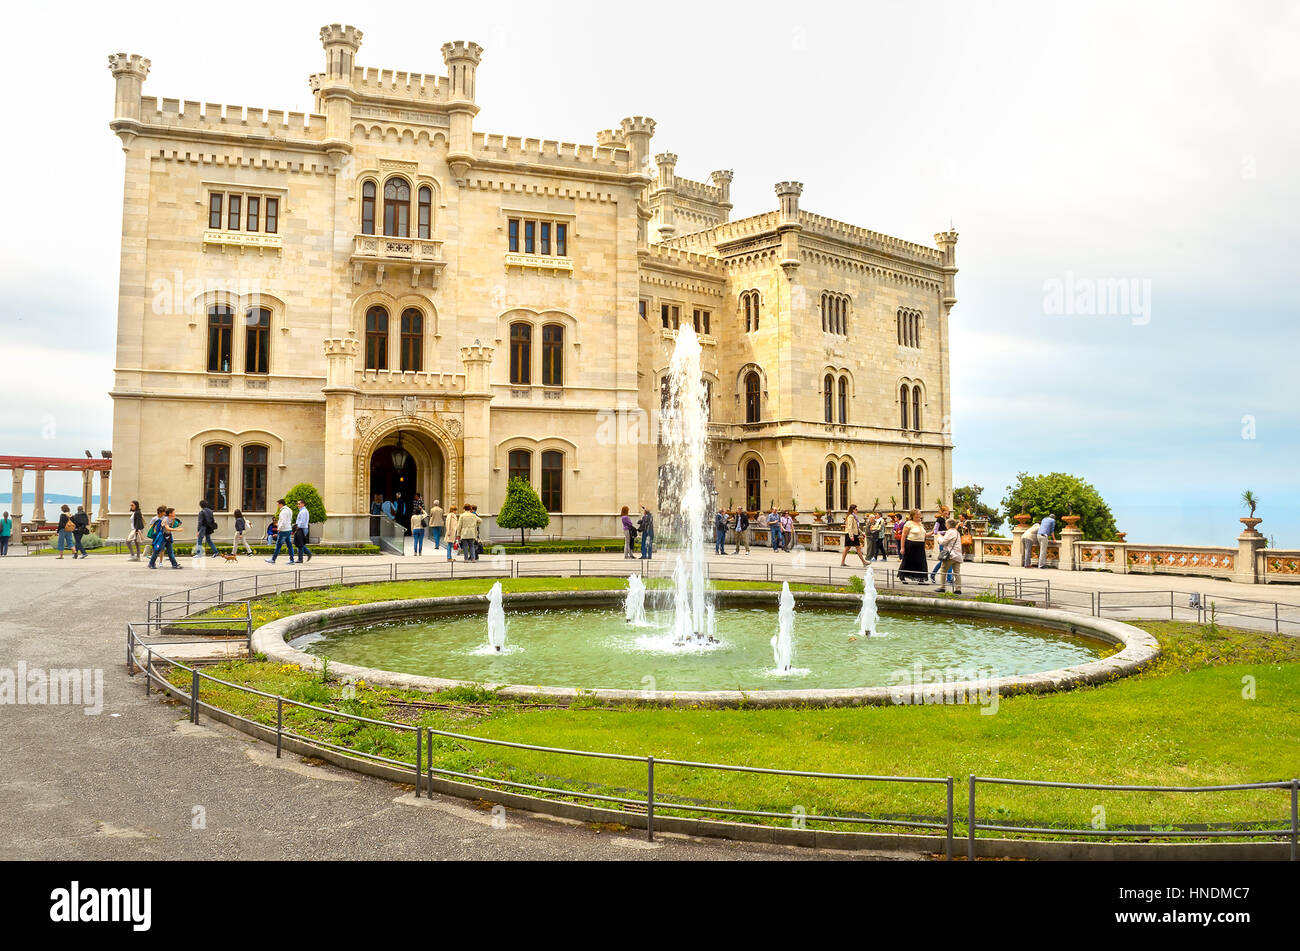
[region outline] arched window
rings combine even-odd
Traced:
[[[269,372],[270,310],[265,308],[253,308],[246,313],[246,323],[245,372],[251,374],[265,374]]]
[[[432,210],[432,189],[428,186],[421,186],[418,192],[417,236],[422,239],[427,239],[431,237]]]
[[[821,297],[821,320],[823,333],[824,332],[828,331],[827,298],[827,295],[824,291]]]
[[[746,423],[755,423],[759,421],[761,413],[760,400],[760,380],[757,372],[751,371],[745,376],[745,389]]]
[[[897,342],[900,346],[903,345],[903,314],[901,310],[899,310],[896,315],[896,320]]]
[[[564,329],[562,325],[548,324],[543,327],[542,336],[542,385],[556,387],[563,386],[563,359]]]
[[[522,321],[510,324],[510,383],[517,385],[529,385],[531,381],[531,325]]]
[[[923,467],[918,463],[914,469],[914,478],[915,482],[914,491],[915,506],[918,508],[923,508]]]
[[[365,368],[369,370],[386,370],[388,366],[388,311],[381,306],[373,306],[367,311],[365,337]]]
[[[361,230],[363,234],[371,235],[375,234],[375,220],[376,186],[375,181],[367,180],[362,187],[361,222]]]
[[[532,454],[529,450],[517,449],[509,451],[508,458],[508,475],[509,479],[519,478],[531,483],[531,458]]]
[[[204,467],[203,498],[209,502],[215,511],[224,511],[228,509],[228,496],[230,453],[230,446],[222,444],[212,444],[204,448]]]
[[[834,509],[835,494],[834,493],[835,471],[835,463],[827,461],[825,469],[825,499],[826,509],[828,512]]]
[[[905,512],[911,508],[911,465],[904,465],[902,471],[902,509]]]
[[[904,430],[909,429],[908,420],[908,407],[910,395],[908,386],[904,385],[900,387],[900,403],[901,419],[900,428]]]
[[[400,369],[404,371],[422,371],[423,329],[423,313],[415,308],[408,308],[401,314]]]
[[[213,305],[208,308],[208,372],[217,372],[226,373],[231,372],[233,320],[233,309],[225,305]]]
[[[751,459],[746,463],[745,472],[745,477],[747,508],[751,511],[759,510],[761,506],[761,466],[757,459]]]
[[[752,331],[752,318],[750,298],[747,292],[741,295],[742,308],[744,313],[745,327],[746,332]]]
[[[258,445],[248,445],[242,449],[242,511],[246,513],[262,512],[266,511],[267,497],[267,465],[268,451],[266,446]]]
[[[833,423],[833,396],[834,384],[833,377],[828,373],[824,378],[824,418],[826,423]]]
[[[562,482],[564,454],[560,451],[548,450],[541,453],[541,489],[540,493],[542,504],[548,512],[560,512],[563,508],[563,493]]]
[[[840,508],[847,511],[849,504],[850,468],[847,462],[841,462],[840,467]]]
[[[921,428],[920,403],[920,389],[919,385],[912,388],[912,417],[913,429],[919,432]]]
[[[840,377],[838,387],[839,421],[842,425],[847,423],[848,389],[847,377]]]
[[[405,179],[395,177],[387,180],[384,185],[384,234],[388,236],[409,237],[410,185]]]

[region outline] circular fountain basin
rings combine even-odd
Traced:
[[[670,703],[829,704],[937,702],[944,697],[1052,690],[1119,677],[1148,663],[1159,653],[1153,638],[1139,629],[1115,621],[1020,606],[937,599],[880,596],[878,635],[854,640],[860,596],[826,593],[796,594],[794,670],[782,673],[774,669],[771,639],[777,630],[776,591],[723,591],[715,593],[717,644],[674,645],[667,616],[650,609],[646,628],[628,625],[623,618],[621,590],[506,594],[507,648],[500,654],[486,647],[486,597],[433,598],[342,607],[283,618],[255,631],[254,648],[279,661],[315,668],[328,656],[332,673],[377,684],[433,690],[471,683],[499,687],[503,695],[568,699],[585,694],[604,699]],[[1102,657],[1117,644],[1120,652]]]

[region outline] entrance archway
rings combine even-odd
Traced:
[[[438,443],[419,430],[396,429],[380,440],[370,453],[368,465],[368,499],[393,502],[396,521],[409,529],[413,504],[418,498],[428,509],[434,500],[442,500],[447,468],[445,455]]]

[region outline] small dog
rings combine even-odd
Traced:
[[[235,554],[229,553],[220,552],[221,557],[227,562],[237,562],[237,558]]]

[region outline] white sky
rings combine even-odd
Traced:
[[[677,152],[679,174],[703,180],[712,168],[734,167],[736,217],[775,208],[774,181],[804,181],[803,208],[925,244],[952,220],[960,234],[957,305],[952,318],[956,482],[979,482],[995,505],[1018,470],[1075,472],[1093,481],[1116,506],[1131,539],[1232,544],[1242,488],[1262,496],[1263,531],[1300,548],[1300,506],[1294,501],[1300,438],[1294,286],[1300,158],[1295,90],[1300,86],[1300,3],[1130,3],[722,4],[661,2],[632,7],[598,3],[417,5],[223,3],[219,8],[166,4],[24,6],[10,10],[8,145],[0,152],[9,209],[0,258],[0,454],[96,454],[111,442],[111,367],[122,185],[120,145],[107,127],[114,101],[106,54],[135,51],[153,60],[144,94],[305,112],[313,106],[306,76],[321,69],[320,25],[348,21],[364,31],[359,64],[442,74],[441,43],[468,38],[486,47],[479,73],[476,130],[584,142],[630,113],[650,115],[659,123],[651,148]],[[1150,281],[1150,319],[1044,314],[1044,281],[1067,276]],[[79,492],[76,474],[48,481],[51,492]],[[1256,439],[1242,440],[1242,417],[1255,418]]]

